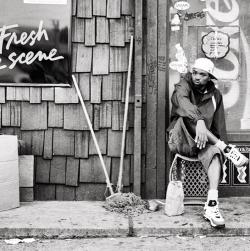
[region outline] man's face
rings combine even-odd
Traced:
[[[209,73],[206,72],[206,71],[198,69],[199,68],[193,68],[192,75],[192,80],[196,88],[201,90],[205,90],[207,84],[210,79]]]

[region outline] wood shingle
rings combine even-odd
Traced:
[[[6,90],[6,99],[8,100],[25,101],[29,101],[30,97],[30,92],[29,94],[30,88],[20,87],[7,87]],[[0,87],[0,103],[6,103],[1,101],[1,99],[4,99],[5,101],[5,91],[3,94],[3,88],[5,87]]]
[[[67,157],[66,168],[66,185],[71,186],[78,186],[78,185],[79,167],[80,163],[79,159],[78,159],[71,157]]]
[[[109,46],[107,45],[97,44],[93,49],[93,75],[107,75],[109,72]]]
[[[125,19],[126,18],[122,17],[118,19],[110,19],[110,46],[114,46],[123,47],[125,46]]]
[[[92,0],[78,0],[77,3],[77,17],[84,18],[92,18]]]
[[[53,155],[69,156],[74,156],[74,131],[70,131],[59,129],[55,128],[57,129],[54,129],[53,138]],[[54,159],[55,156],[52,158]]]
[[[103,17],[96,17],[96,43],[109,43],[109,39],[110,35],[109,30],[109,22],[107,18]]]
[[[100,128],[111,128],[112,122],[112,103],[110,102],[104,102],[100,104]]]
[[[5,87],[0,87],[0,104],[3,103],[5,103]]]
[[[21,130],[42,130],[47,129],[47,119],[48,121],[47,114],[47,102],[43,102],[40,104],[31,104],[27,102],[21,102],[21,110],[22,108],[21,117]]]
[[[89,131],[75,131],[75,158],[88,158],[89,148]]]
[[[43,158],[46,159],[52,159],[53,155],[53,130],[52,128],[48,128],[48,130],[45,130],[44,141]]]
[[[107,9],[106,2],[108,0],[93,0],[93,15],[98,16],[104,16],[105,18],[106,14],[106,7]]]
[[[100,150],[101,154],[106,155],[107,153],[107,129],[100,129],[100,130],[95,132],[95,136]],[[89,146],[89,155],[97,155],[98,153],[96,149],[96,147],[94,143],[93,137],[90,137]]]
[[[21,103],[18,101],[11,101],[10,104],[11,104],[10,107],[10,114],[11,126],[16,127],[20,127],[21,123]]]
[[[94,17],[90,19],[85,19],[85,46],[95,46],[96,42],[95,44],[95,17]]]
[[[37,104],[41,103],[42,97],[42,92],[40,87],[30,87],[30,103],[39,103]]]
[[[51,161],[50,179],[50,183],[55,184],[65,184],[66,178],[66,157],[64,156],[54,156],[52,160]]]
[[[101,102],[101,94],[102,80],[102,76],[91,76],[91,101],[92,105],[94,103],[100,104]]]
[[[84,43],[85,41],[85,19],[81,18],[77,18],[73,17],[72,20],[72,42],[80,42]]]
[[[110,47],[110,72],[127,72],[128,68],[128,48],[126,47]]]
[[[85,115],[80,104],[70,104],[68,105],[64,105],[64,129],[69,130],[89,130],[89,126],[86,119]],[[92,123],[93,120],[93,104],[92,106],[89,102],[85,102],[85,106],[88,113],[89,118]]]
[[[63,105],[61,104],[56,104],[53,102],[48,102],[48,127],[63,127]]]
[[[38,183],[49,183],[50,181],[50,160],[46,160],[41,157],[36,157],[36,166],[35,170],[36,174],[35,176],[37,184]]]
[[[107,0],[107,18],[120,18],[121,16],[121,0]]]
[[[106,183],[106,178],[100,161],[99,156],[92,156],[88,159],[80,159],[80,173],[79,182],[91,182],[102,183]],[[111,164],[111,158],[104,156],[103,158],[105,166],[106,169],[109,176],[110,176]]]
[[[76,64],[75,71],[80,73],[81,72],[91,72],[92,66],[92,47],[87,47],[83,44],[79,43],[77,44],[76,59]]]

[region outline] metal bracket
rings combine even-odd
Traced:
[[[141,108],[142,106],[142,95],[135,95],[135,107],[137,108]]]

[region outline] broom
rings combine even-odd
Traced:
[[[122,138],[121,153],[120,160],[119,173],[117,185],[117,190],[120,194],[123,186],[122,185],[123,165],[124,159],[124,152],[126,135],[127,119],[128,111],[129,97],[129,93],[131,78],[131,68],[132,60],[133,42],[133,36],[131,36],[130,43],[130,47],[129,62],[127,80],[126,90],[125,103],[124,117],[123,126],[123,131]]]
[[[129,93],[131,70],[132,55],[133,41],[133,37],[131,37],[130,44],[129,69],[128,68],[127,86],[125,104],[125,111],[124,118],[123,133],[121,151],[121,157],[120,164],[118,181],[117,186],[117,193],[114,193],[103,159],[102,155],[93,130],[92,125],[90,120],[80,91],[74,75],[72,75],[73,81],[79,98],[89,127],[94,141],[95,146],[97,150],[100,160],[106,179],[107,186],[109,189],[111,196],[107,197],[104,206],[107,210],[125,214],[128,215],[137,215],[148,211],[148,202],[142,200],[141,197],[137,196],[133,193],[129,193],[125,194],[121,192],[122,186],[123,161],[124,157],[124,149],[125,143],[126,129],[128,106]]]
[[[106,178],[106,182],[110,192],[111,196],[115,195],[115,194],[112,188],[111,184],[103,158],[98,144],[96,138],[91,122],[89,117],[80,91],[74,75],[72,75],[73,81],[79,98],[85,115],[87,122],[93,138],[95,146],[99,156],[101,164],[102,167]]]

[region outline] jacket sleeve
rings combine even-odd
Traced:
[[[192,103],[190,99],[191,91],[190,87],[187,83],[183,81],[175,85],[175,89],[172,96],[171,100],[172,104],[175,108],[175,112],[177,116],[183,117],[187,117],[191,119],[192,121],[196,122],[199,120],[204,120],[204,117],[196,105]]]
[[[217,95],[216,99],[218,99],[216,111],[215,111],[212,124],[211,126],[211,130],[214,135],[225,142],[226,144],[227,142],[227,135],[225,117],[224,106],[223,102],[223,98],[221,94],[220,94],[217,89]]]

